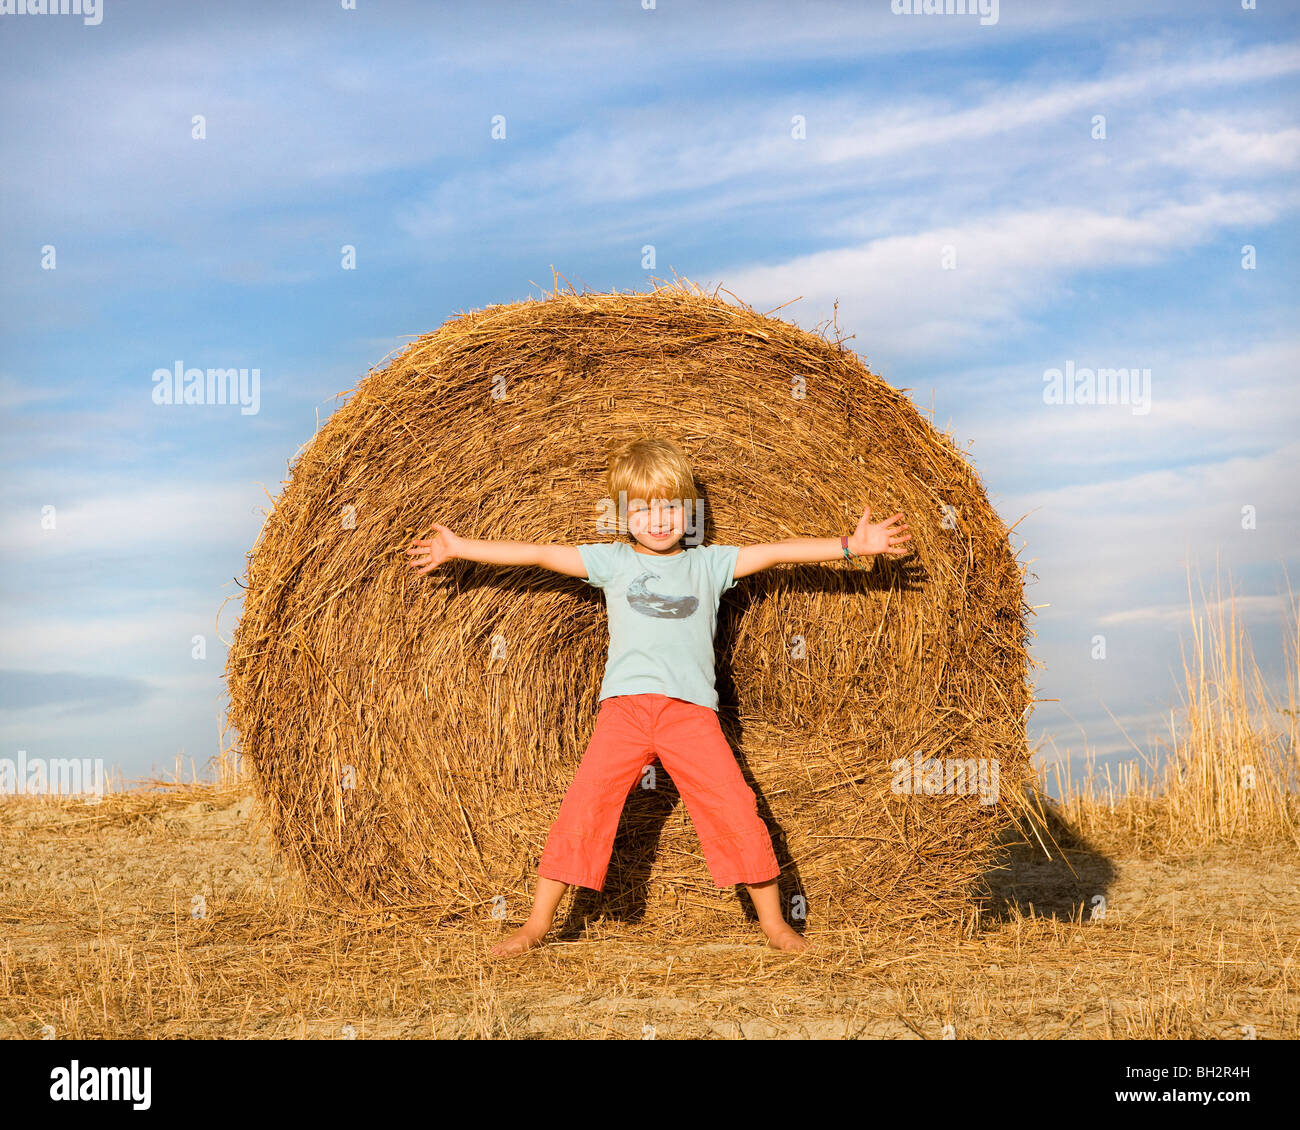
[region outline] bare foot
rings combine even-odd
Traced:
[[[769,939],[769,945],[780,950],[791,951],[800,951],[808,949],[811,944],[784,922],[769,926],[760,922],[760,926]]]
[[[495,956],[510,956],[519,954],[542,944],[547,929],[539,929],[526,924],[513,934],[491,948],[490,953]]]

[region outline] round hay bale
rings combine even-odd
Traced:
[[[367,375],[300,453],[249,558],[244,608],[228,656],[229,711],[277,839],[318,894],[345,906],[519,921],[531,907],[539,855],[594,725],[608,640],[603,594],[579,580],[542,570],[452,561],[421,577],[404,551],[438,521],[464,537],[574,544],[617,539],[597,527],[608,450],[638,434],[671,437],[691,456],[704,501],[705,543],[743,544],[850,532],[868,503],[875,522],[901,510],[914,536],[907,557],[778,566],[743,579],[722,598],[716,642],[720,720],[773,835],[787,916],[797,926],[960,915],[970,904],[1031,774],[1024,722],[1029,703],[1023,576],[1003,526],[962,452],[844,345],[677,282],[646,293],[564,293],[459,315]],[[589,912],[700,934],[734,929],[753,913],[744,887],[716,889],[670,777],[658,765],[655,786],[630,791],[603,893],[571,888]]]

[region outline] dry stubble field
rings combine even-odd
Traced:
[[[486,948],[508,928],[488,916],[419,937],[400,925],[352,921],[304,900],[295,880],[275,862],[249,792],[233,786],[162,785],[107,796],[100,805],[44,798],[8,798],[0,808],[0,922],[0,1036],[15,1038],[357,1037],[832,1038],[1293,1038],[1298,1034],[1297,947],[1300,936],[1300,866],[1293,848],[1225,845],[1158,858],[1119,843],[1078,845],[1053,862],[1026,845],[1010,850],[1007,870],[992,876],[993,900],[976,928],[860,935],[813,923],[807,934],[816,947],[799,956],[772,952],[738,907],[734,941],[699,945],[673,943],[645,924],[595,921],[518,960],[489,959]],[[1105,891],[1105,917],[1093,921],[1092,895]]]

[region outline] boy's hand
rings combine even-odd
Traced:
[[[433,536],[427,539],[415,539],[405,553],[413,557],[407,564],[416,569],[419,574],[425,574],[436,568],[449,559],[456,557],[460,539],[445,526],[433,523]]]
[[[900,511],[887,519],[875,524],[870,523],[870,509],[868,505],[864,510],[855,530],[848,538],[848,549],[855,555],[872,555],[887,553],[893,556],[900,556],[909,552],[909,548],[903,545],[911,536],[906,525],[901,523],[902,515]]]

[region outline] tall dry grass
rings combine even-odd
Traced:
[[[1300,846],[1300,623],[1290,586],[1284,632],[1285,707],[1269,687],[1255,656],[1231,586],[1225,599],[1218,577],[1212,601],[1201,588],[1199,609],[1192,597],[1189,571],[1190,641],[1183,639],[1182,709],[1170,711],[1168,736],[1152,752],[1103,773],[1089,757],[1083,779],[1074,779],[1067,767],[1052,766],[1060,816],[1085,840],[1101,843],[1124,842],[1140,850],[1175,853],[1213,844]],[[1045,791],[1047,774],[1040,772],[1040,789]]]

